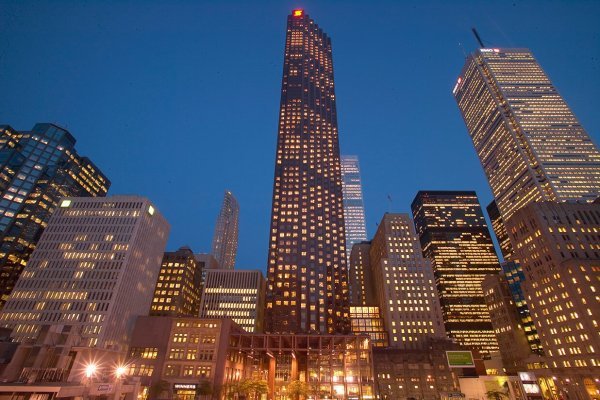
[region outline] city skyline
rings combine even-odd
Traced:
[[[238,193],[241,207],[239,269],[265,269],[267,257],[269,198],[274,139],[276,134],[276,89],[281,71],[280,44],[283,38],[283,17],[294,7],[282,4],[270,10],[256,9],[256,18],[269,20],[263,31],[256,33],[261,40],[271,35],[265,45],[272,57],[265,57],[266,71],[259,71],[260,63],[250,57],[250,68],[268,83],[264,95],[270,104],[245,124],[253,130],[234,137],[232,163],[238,170],[247,166],[256,158],[262,159],[237,175],[226,167],[218,178],[208,177],[206,172],[186,184],[178,177],[180,169],[170,167],[159,173],[155,165],[147,161],[143,154],[162,150],[156,140],[160,130],[147,130],[167,115],[184,120],[177,122],[177,147],[191,147],[197,153],[192,136],[206,138],[215,128],[193,122],[187,111],[180,115],[176,98],[167,98],[167,113],[163,115],[146,115],[136,108],[128,117],[113,109],[126,105],[133,93],[141,93],[140,80],[135,80],[125,73],[134,89],[130,91],[127,84],[123,85],[119,98],[110,108],[111,114],[96,100],[75,105],[71,100],[78,91],[71,84],[85,85],[92,76],[72,76],[73,82],[65,81],[65,71],[52,70],[65,87],[62,101],[49,100],[53,83],[35,84],[36,69],[30,66],[18,73],[12,72],[9,65],[6,74],[0,76],[0,83],[13,94],[0,102],[0,120],[18,130],[27,129],[36,122],[55,121],[64,126],[78,138],[78,149],[92,159],[114,183],[109,194],[140,193],[154,200],[174,227],[168,250],[187,244],[196,252],[209,251],[214,219],[220,205],[222,191],[227,187]],[[373,32],[362,30],[355,32],[342,26],[343,16],[353,15],[358,7],[352,4],[345,8],[305,3],[304,9],[323,24],[334,39],[336,63],[336,83],[342,106],[339,113],[342,152],[358,154],[361,160],[367,217],[371,233],[385,211],[404,212],[409,211],[410,201],[418,190],[445,189],[476,190],[483,205],[489,204],[491,196],[463,122],[449,93],[464,62],[464,58],[456,42],[443,41],[444,50],[425,44],[419,49],[397,42],[397,48],[415,52],[405,61],[408,66],[416,66],[423,57],[437,57],[436,50],[449,59],[439,65],[440,75],[431,77],[430,85],[436,87],[432,108],[428,110],[422,93],[411,110],[419,109],[414,119],[424,126],[417,132],[412,123],[401,129],[386,130],[387,125],[380,122],[370,127],[371,121],[356,107],[363,105],[357,99],[374,78],[358,75],[364,82],[355,86],[351,85],[352,44],[360,35],[372,38],[399,18],[401,7],[390,7],[390,17],[382,21],[382,27]],[[452,40],[459,38],[468,52],[476,47],[470,35],[470,26],[476,23],[486,43],[507,47],[514,45],[530,48],[593,139],[597,144],[600,121],[592,112],[593,99],[600,87],[592,72],[598,70],[598,39],[583,37],[580,32],[590,28],[585,17],[571,34],[548,22],[541,26],[541,17],[559,15],[567,19],[584,14],[583,8],[590,16],[599,15],[598,7],[580,5],[567,13],[556,5],[547,7],[532,25],[535,29],[516,28],[506,19],[498,28],[493,27],[507,11],[498,10],[493,23],[473,20],[476,9],[469,11],[472,21],[452,24]],[[16,65],[23,65],[24,50],[16,51],[20,41],[36,45],[40,33],[30,26],[29,34],[18,40],[2,28],[2,35],[11,39],[2,46],[5,64],[9,58]],[[394,116],[406,105],[405,100],[392,100],[412,86],[403,87],[406,78],[389,77],[391,89],[380,105],[379,117],[389,111]],[[554,50],[562,43],[556,40],[550,45],[541,41],[551,27],[565,35],[564,40],[577,40],[587,51],[580,59],[564,46],[560,58]],[[435,179],[426,173],[407,174],[411,167],[410,153],[431,154],[431,168],[446,166]],[[210,165],[201,162],[211,160],[210,155],[192,156],[183,151],[181,167],[210,171]],[[441,97],[445,106],[438,118],[449,128],[442,131],[424,122],[425,115],[435,115]],[[31,85],[36,86],[36,99],[25,98],[23,93],[13,89],[23,84],[22,79],[32,80]],[[221,17],[223,10],[214,6],[204,14],[214,16],[226,28],[240,20],[232,15],[231,21]],[[250,156],[245,148],[250,137],[267,146],[255,156]],[[245,100],[237,98],[229,111],[247,116],[255,108],[244,109]],[[107,147],[102,142],[113,142],[113,133],[136,144]],[[99,28],[84,33],[93,39],[109,25],[107,20],[101,19]],[[232,70],[223,70],[220,65],[209,72],[235,80]],[[399,60],[387,54],[377,61],[387,68]],[[237,52],[237,47],[232,38],[223,37],[222,47]],[[25,18],[30,10],[7,7],[3,10],[14,11],[17,17]],[[447,142],[457,142],[458,153],[444,151]],[[51,37],[57,43],[70,29],[63,28]],[[150,7],[141,24],[152,21],[154,8]],[[586,84],[570,70],[576,65],[582,76],[587,76]],[[92,114],[98,118],[107,117],[107,125],[91,118]],[[243,186],[250,175],[255,179],[250,187]],[[55,11],[41,10],[39,15],[52,16]],[[236,32],[251,32],[246,25],[241,25]],[[427,76],[418,74],[416,81],[425,83]],[[109,76],[101,75],[99,81],[111,83]],[[204,102],[198,97],[193,103],[196,109]],[[189,186],[200,186],[205,180],[207,184],[200,189],[189,190]],[[130,165],[130,159],[136,162],[140,153],[139,167]],[[394,123],[396,117],[386,116],[387,124]],[[222,123],[225,115],[217,115],[214,121]],[[391,141],[386,146],[376,145],[383,139]],[[89,54],[80,61],[86,65],[91,59]],[[224,54],[209,46],[201,49]],[[46,45],[51,50],[55,44],[51,39]],[[242,86],[240,90],[250,90],[256,86]],[[250,13],[250,9],[239,6],[240,11]],[[67,41],[67,54],[74,44]],[[434,32],[422,34],[430,40]],[[15,77],[15,82],[7,82],[7,76]],[[391,208],[386,194],[393,199]],[[103,50],[103,44],[91,40]],[[382,11],[373,6],[373,13]],[[226,132],[231,132],[231,126],[227,125]],[[199,80],[206,81],[199,72]],[[367,98],[375,93],[367,91]],[[424,153],[429,144],[433,147]],[[556,39],[557,32],[549,38]],[[145,134],[150,139],[144,143]],[[43,73],[39,79],[47,79]],[[157,180],[165,185],[156,185]]]

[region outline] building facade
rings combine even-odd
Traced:
[[[520,210],[508,221],[507,229],[515,246],[515,253],[521,263],[525,279],[521,286],[547,358],[547,363],[552,375],[558,378],[558,386],[566,391],[576,390],[575,386],[600,390],[600,386],[595,379],[600,375],[600,338],[598,334],[600,325],[600,299],[598,295],[600,276],[600,204],[586,204],[542,202],[530,204]],[[594,394],[590,394],[588,398],[593,398]]]
[[[36,338],[41,331],[51,324],[76,329],[81,337],[80,346],[117,349],[126,347],[136,316],[148,314],[170,226],[151,202],[143,197],[131,196],[113,196],[108,198],[64,198],[60,202],[0,316],[0,325],[13,328],[12,336],[18,341]]]
[[[373,283],[373,279],[370,261],[370,257],[371,241],[364,241],[353,245],[350,258],[349,278],[350,296],[350,305],[373,305],[378,304]]]
[[[499,273],[499,263],[487,225],[476,194],[471,191],[419,191],[411,206],[416,228],[425,257],[432,263],[446,331],[449,337],[456,340],[460,344],[479,351],[484,356],[499,349],[481,287],[485,275]]]
[[[212,246],[212,253],[219,264],[220,268],[227,269],[234,269],[238,245],[239,221],[239,205],[236,199],[230,191],[226,191],[224,197],[223,203],[216,223]]]
[[[514,302],[518,314],[518,318],[526,336],[530,349],[533,354],[544,355],[543,347],[530,313],[526,298],[523,292],[522,286],[526,278],[524,273],[520,264],[512,261],[500,263],[502,271],[502,276],[505,280],[510,294]]]
[[[296,10],[288,17],[284,61],[269,241],[266,323],[266,331],[276,333],[292,332],[333,333],[348,333],[350,328],[342,185],[331,45],[330,37],[302,10]]]
[[[445,351],[450,350],[461,350],[458,345],[444,339],[429,339],[425,350],[410,350],[395,348],[373,349],[373,359],[376,385],[379,396],[376,398],[384,400],[405,400],[414,399],[429,400],[448,399],[454,397],[461,397],[458,377],[459,373],[454,371],[449,367]]]
[[[388,334],[382,316],[377,296],[376,297],[369,255],[371,246],[371,242],[363,241],[352,246],[352,250],[350,258],[350,277],[349,281],[350,287],[350,311],[351,329],[354,334],[361,335],[368,335],[371,339],[372,346],[377,347],[388,347],[389,343],[388,338]]]
[[[151,316],[159,316],[198,317],[200,309],[200,301],[203,283],[202,275],[203,271],[192,250],[188,247],[182,247],[174,252],[165,252],[162,260],[161,267],[154,292],[150,313]]]
[[[55,125],[46,123],[38,123],[29,131],[17,131],[6,125],[0,125],[0,311],[5,304],[52,214],[57,207],[60,198],[66,196],[93,197],[106,195],[110,182],[104,175],[88,158],[79,156],[75,150],[75,139],[68,131]]]
[[[265,290],[265,281],[261,272],[257,270],[207,270],[200,306],[200,318],[230,318],[249,333],[262,332],[264,320]]]
[[[128,357],[131,361],[128,365],[128,376],[140,378],[145,396],[163,398],[159,396],[174,397],[184,400],[194,400],[204,390],[211,391],[219,400],[224,398],[222,391],[228,370],[241,371],[243,367],[229,360],[230,335],[243,332],[231,319],[216,319],[146,316],[142,316],[137,319],[133,332]],[[167,381],[166,385],[157,390],[161,381]]]
[[[513,257],[513,251],[503,218],[502,217],[494,199],[486,208],[492,227],[500,248],[504,260],[511,260]]]
[[[351,335],[279,334],[246,334],[231,334],[230,359],[245,360],[248,368],[242,372],[244,378],[257,374],[268,382],[269,392],[268,399],[290,399],[289,386],[292,381],[305,382],[308,394],[305,398],[332,399],[375,399],[372,350],[368,337]],[[238,371],[230,370],[226,381],[234,380]]]
[[[386,213],[382,219],[370,247],[370,258],[375,291],[389,338],[389,346],[403,349],[424,350],[429,338],[446,338],[433,270],[430,261],[423,257],[423,253],[412,221],[408,214],[394,214]]]
[[[506,221],[519,209],[530,202],[575,200],[594,201],[600,194],[600,152],[537,61],[529,49],[479,49],[468,57],[453,92],[486,175],[502,218]]]
[[[503,275],[499,274],[487,275],[482,283],[485,300],[487,304],[492,324],[495,331],[503,366],[506,373],[512,375],[518,372],[527,370],[527,359],[532,353],[514,301],[509,290],[507,282]]]
[[[346,242],[347,264],[350,267],[350,258],[353,244],[368,240],[367,236],[365,215],[362,188],[360,169],[358,157],[354,155],[341,155],[341,162],[343,198]]]

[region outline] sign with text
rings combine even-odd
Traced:
[[[446,354],[448,362],[448,366],[451,368],[470,368],[475,367],[473,357],[471,351],[446,351]]]

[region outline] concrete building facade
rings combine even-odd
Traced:
[[[36,338],[44,326],[56,325],[73,326],[82,338],[81,346],[118,349],[126,348],[136,316],[148,314],[170,227],[168,223],[149,200],[135,196],[113,196],[108,198],[63,198],[52,216],[30,260],[0,316],[0,324],[13,329],[12,337],[18,341]]]

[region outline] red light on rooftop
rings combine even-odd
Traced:
[[[296,17],[301,17],[303,14],[303,10],[301,9],[296,9],[298,10],[293,10],[293,16]]]

